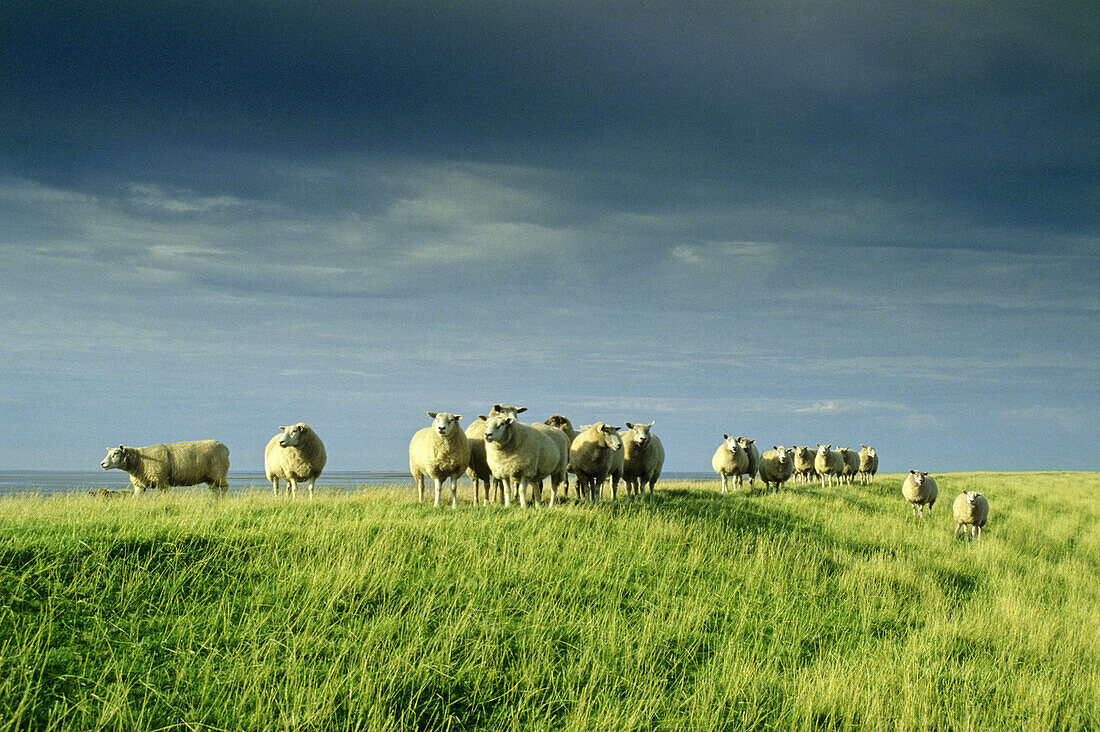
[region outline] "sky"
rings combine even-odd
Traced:
[[[434,410],[462,414],[464,426],[499,402],[527,407],[531,420],[562,413],[576,424],[650,422],[666,447],[666,471],[706,471],[724,433],[753,437],[759,445],[875,445],[884,470],[1100,470],[1100,4],[1093,2],[545,2],[10,2],[0,8],[0,408],[7,427],[0,469],[95,470],[107,447],[215,437],[229,445],[233,471],[262,470],[263,447],[279,426],[305,420],[323,437],[331,470],[405,470],[408,440]]]

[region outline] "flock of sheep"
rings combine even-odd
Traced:
[[[666,456],[660,439],[652,431],[652,424],[625,423],[625,430],[602,422],[575,428],[567,418],[556,414],[542,423],[522,423],[518,416],[527,409],[498,404],[462,430],[458,414],[427,412],[433,423],[415,432],[409,444],[409,468],[423,502],[427,478],[434,484],[434,505],[439,508],[443,487],[449,480],[452,509],[457,507],[457,482],[464,473],[473,481],[475,503],[489,504],[490,494],[506,507],[516,500],[526,508],[529,488],[534,505],[542,505],[544,482],[550,480],[548,504],[554,507],[560,488],[568,497],[570,472],[575,475],[577,496],[580,501],[599,502],[606,485],[615,501],[621,480],[629,497],[652,495]],[[783,447],[779,445],[761,453],[751,438],[724,436],[712,459],[712,469],[720,476],[724,493],[731,477],[736,491],[748,475],[751,487],[759,475],[766,489],[777,490],[790,479],[805,483],[820,480],[823,486],[846,482],[872,483],[879,465],[875,448],[863,444],[858,452],[829,445]],[[151,488],[165,491],[172,486],[208,485],[215,493],[224,495],[228,489],[229,450],[215,439],[134,447],[109,448],[101,467],[128,472],[135,495]],[[284,481],[289,495],[295,497],[299,483],[307,483],[310,497],[328,459],[321,439],[306,423],[283,427],[265,446],[264,473],[277,496]],[[983,494],[968,490],[954,500],[955,533],[979,540],[988,517],[989,503]],[[935,481],[927,472],[911,470],[902,485],[902,493],[918,518],[931,511],[939,492]]]

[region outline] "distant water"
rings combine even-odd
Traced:
[[[86,492],[101,489],[129,489],[129,478],[124,472],[116,470],[100,471],[0,471],[0,495],[38,494],[43,495]],[[346,471],[340,472],[324,473],[317,483],[317,490],[341,491],[357,489],[365,486],[414,485],[409,473],[390,472]],[[252,488],[271,488],[261,472],[231,473],[229,475],[230,491]],[[661,480],[709,480],[715,477],[712,473],[682,472],[674,472],[663,475]],[[208,490],[203,486],[173,490]]]

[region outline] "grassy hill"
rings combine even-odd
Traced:
[[[528,510],[461,506],[457,512],[416,504],[413,487],[321,494],[315,502],[276,500],[266,491],[235,493],[218,502],[199,490],[108,501],[84,495],[0,500],[0,729],[493,729],[638,730],[661,729],[1098,729],[1100,718],[1100,475],[1093,473],[939,474],[940,500],[929,519],[913,519],[900,496],[900,476],[881,476],[874,486],[794,487],[780,494],[718,493],[718,481],[663,483],[654,502]],[[966,488],[986,492],[992,511],[982,542],[954,541],[949,504]]]

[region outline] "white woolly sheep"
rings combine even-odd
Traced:
[[[860,463],[858,473],[862,483],[865,485],[874,482],[874,478],[877,471],[879,462],[877,453],[873,447],[861,444],[861,449],[859,452]]]
[[[938,495],[938,487],[935,480],[926,472],[911,470],[902,485],[902,494],[912,507],[913,515],[920,517],[924,515],[925,507],[930,514]]]
[[[614,453],[622,451],[623,443],[616,427],[599,422],[582,428],[570,445],[569,463],[577,477],[577,493],[579,501],[587,498],[590,502],[599,502],[602,485],[610,477]]]
[[[569,419],[559,414],[555,414],[545,420],[544,424],[560,429],[565,435],[570,445],[576,438],[578,433]],[[563,495],[568,498],[569,490],[568,474],[563,489]],[[567,473],[575,473],[571,464],[567,466]]]
[[[417,485],[419,502],[423,501],[426,475],[433,480],[435,492],[434,505],[437,509],[440,505],[442,486],[447,480],[451,480],[451,509],[457,508],[457,480],[468,470],[470,456],[469,442],[459,423],[461,416],[448,413],[426,412],[433,420],[431,426],[418,430],[412,437],[409,447],[409,459],[410,471]]]
[[[773,484],[777,492],[791,477],[794,471],[793,454],[783,446],[773,446],[772,450],[767,450],[761,456],[759,467],[759,476],[764,483],[765,491]]]
[[[489,417],[486,424],[485,437],[487,460],[492,474],[505,482],[504,502],[507,507],[514,488],[517,492],[521,506],[526,508],[526,490],[529,484],[538,484],[548,476],[552,482],[550,504],[555,505],[557,489],[565,479],[568,460],[568,446],[564,433],[559,429],[540,423],[531,425],[522,423],[513,415],[498,415]]]
[[[734,490],[742,484],[742,476],[745,472],[748,460],[747,456],[737,439],[724,434],[723,438],[724,442],[716,450],[712,458],[712,469],[720,475],[722,483],[722,493],[727,492],[728,484],[728,478],[732,476],[735,482]]]
[[[818,449],[815,456],[815,471],[820,475],[823,489],[826,485],[826,478],[830,488],[833,484],[833,475],[837,476],[838,480],[844,469],[844,462],[839,452],[831,450],[832,445],[822,445],[818,442]]]
[[[743,437],[737,437],[738,441],[746,454],[748,462],[743,475],[747,475],[750,480],[750,487],[754,486],[755,481],[759,468],[760,453],[755,443],[755,439],[750,439]],[[739,483],[743,484],[743,480]]]
[[[622,477],[626,484],[628,496],[633,495],[642,496],[648,484],[649,496],[653,496],[655,485],[661,474],[665,457],[665,452],[661,440],[651,432],[654,422],[646,424],[624,422],[626,429],[620,433],[623,444],[623,464]]]
[[[816,452],[807,446],[793,446],[793,460],[794,474],[798,482],[807,484],[813,481],[818,477],[814,466]]]
[[[860,459],[858,453],[848,448],[837,448],[844,464],[841,474],[841,481],[850,484],[854,484],[855,478],[859,471],[859,467]]]
[[[308,482],[309,498],[313,500],[315,483],[325,466],[327,459],[325,448],[319,436],[306,423],[298,423],[291,426],[280,426],[281,434],[277,434],[271,438],[265,447],[264,466],[266,478],[272,484],[275,495],[279,494],[280,480],[288,483],[287,493],[292,498],[296,497],[296,490],[299,482]]]
[[[953,504],[953,514],[956,524],[955,536],[957,539],[960,531],[970,540],[980,540],[983,529],[988,519],[989,505],[984,494],[974,491],[965,491],[956,498]]]
[[[159,444],[142,447],[128,447],[121,445],[117,448],[107,448],[107,455],[100,465],[104,469],[120,469],[129,474],[135,496],[152,487],[164,492],[170,487],[196,485],[204,482],[216,494],[224,495],[228,491],[229,449],[223,444],[215,440],[201,440]]]

